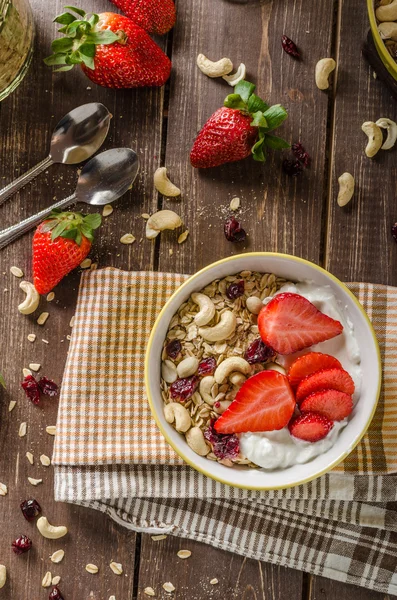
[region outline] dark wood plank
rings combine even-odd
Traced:
[[[314,577],[311,582],[309,596],[308,600],[333,600],[337,598],[339,600],[353,600],[357,598],[361,600],[390,600],[396,597],[379,593],[359,587],[320,577]]]
[[[17,279],[8,272],[13,264],[24,270],[26,280],[31,280],[31,234],[0,252],[0,337],[3,349],[0,359],[0,370],[7,380],[7,391],[0,398],[0,481],[8,485],[9,494],[0,500],[0,562],[6,564],[10,578],[3,598],[45,597],[40,581],[47,570],[62,577],[60,587],[68,600],[106,600],[113,594],[118,600],[131,598],[133,593],[135,534],[121,528],[96,511],[54,503],[52,467],[46,469],[39,464],[40,453],[51,456],[53,440],[45,431],[45,427],[56,423],[57,401],[46,401],[36,408],[26,400],[20,388],[22,369],[32,362],[41,363],[43,373],[60,383],[68,348],[69,321],[74,312],[79,276],[78,270],[62,282],[55,290],[56,298],[50,305],[43,299],[35,316],[23,317],[16,308],[23,296]],[[157,205],[157,195],[153,193],[152,175],[160,160],[162,128],[163,90],[106,90],[91,84],[78,69],[69,74],[53,74],[41,61],[49,53],[50,41],[57,30],[51,19],[61,11],[64,3],[60,1],[50,3],[34,0],[32,4],[37,28],[35,62],[20,88],[1,104],[0,125],[0,186],[46,157],[53,127],[67,111],[85,102],[102,101],[113,113],[110,133],[104,147],[125,146],[136,148],[141,161],[141,173],[134,189],[116,204],[113,214],[105,220],[92,252],[92,258],[102,267],[110,265],[127,269],[150,269],[153,265],[154,248],[150,242],[140,242],[144,232],[143,212],[153,212]],[[67,195],[74,189],[77,167],[55,166],[1,207],[1,227],[12,224]],[[29,495],[37,498],[50,522],[68,525],[70,534],[58,542],[43,540],[34,525],[25,522],[19,510],[19,503]],[[20,533],[30,534],[35,545],[29,555],[17,557],[11,552],[10,543]],[[53,565],[47,557],[60,547],[66,550],[65,560],[59,565]],[[123,563],[125,576],[114,576],[108,565],[112,559]],[[134,233],[138,241],[132,246],[121,245],[119,238],[126,232]],[[35,319],[42,310],[48,310],[51,316],[44,327],[37,326]],[[101,567],[99,575],[88,575],[84,566],[91,562]],[[27,437],[19,440],[18,427],[23,420],[29,424]],[[34,489],[27,481],[28,476],[43,478],[44,484]],[[27,449],[35,454],[35,465],[31,466],[25,457]],[[8,404],[10,399],[17,400],[17,407],[9,415]],[[95,5],[97,9],[109,9],[109,2],[102,0]],[[92,3],[83,0],[78,4],[87,10],[92,9]],[[27,339],[28,333],[37,333],[37,339],[32,345]]]
[[[205,546],[200,543],[168,536],[165,540],[153,541],[149,535],[143,535],[142,540],[138,600],[145,600],[149,597],[144,592],[145,587],[152,587],[160,600],[165,600],[170,597],[161,586],[166,582],[170,582],[176,587],[173,597],[179,600],[226,600],[282,600],[286,598],[293,600],[301,600],[301,573],[280,567],[275,567],[271,565]],[[177,552],[182,549],[192,551],[191,557],[185,560],[178,558]],[[219,582],[214,585],[209,582],[215,578]]]

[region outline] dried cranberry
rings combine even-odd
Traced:
[[[193,395],[197,388],[199,383],[199,379],[196,375],[191,377],[179,379],[173,383],[170,387],[170,391],[172,399],[178,399],[182,402],[188,399]]]
[[[31,521],[35,519],[41,512],[41,508],[38,502],[34,499],[28,499],[21,503],[20,507],[24,516],[26,520]]]
[[[64,600],[64,598],[59,589],[57,586],[55,586],[50,593],[49,598],[49,600]]]
[[[311,159],[309,154],[305,150],[303,146],[300,142],[293,144],[291,149],[294,155],[306,168],[310,165],[310,161]]]
[[[228,218],[224,226],[224,232],[227,240],[231,242],[241,242],[245,241],[246,237],[246,231],[242,228],[240,224],[234,216]]]
[[[298,49],[295,43],[289,38],[285,35],[283,35],[282,38],[282,46],[285,52],[290,55],[296,58],[300,58],[300,54]]]
[[[303,168],[299,160],[291,160],[285,159],[282,164],[283,171],[288,175],[291,176],[298,176],[303,170]]]
[[[235,459],[239,453],[239,439],[236,434],[220,434],[215,430],[214,425],[217,419],[213,419],[204,433],[205,439],[211,443],[213,452],[219,459]]]
[[[38,384],[36,380],[32,375],[27,375],[21,385],[24,390],[26,395],[35,405],[39,404],[40,400],[40,389]]]
[[[270,359],[274,358],[275,354],[274,350],[265,344],[260,338],[251,343],[247,350],[246,349],[245,358],[249,364],[253,364],[266,362]]]
[[[238,282],[231,283],[227,289],[226,292],[227,297],[231,300],[234,300],[240,297],[244,294],[245,288],[244,280],[242,280]]]
[[[47,396],[53,397],[57,395],[58,393],[58,387],[56,383],[46,377],[42,377],[38,382],[38,385],[42,393]]]
[[[30,550],[32,546],[32,542],[27,536],[23,535],[21,535],[15,540],[14,540],[12,544],[12,548],[15,554],[19,555],[29,551]]]
[[[202,376],[211,375],[215,372],[217,365],[216,359],[214,357],[210,357],[205,359],[204,359],[199,363],[198,370],[198,376]]]
[[[395,241],[397,242],[397,223],[395,223],[392,227],[392,235]]]
[[[166,352],[169,357],[173,359],[176,359],[182,349],[182,346],[180,340],[176,339],[175,339],[171,341],[166,345]]]

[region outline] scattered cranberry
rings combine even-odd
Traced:
[[[249,364],[254,364],[266,362],[270,359],[274,358],[275,354],[274,350],[265,344],[260,338],[251,343],[247,350],[246,349],[245,358]]]
[[[305,150],[303,146],[300,142],[293,144],[291,149],[294,155],[306,168],[309,167],[311,158],[309,154]]]
[[[176,359],[182,349],[182,346],[180,340],[176,339],[174,339],[167,344],[166,348],[166,352],[169,357],[173,359]]]
[[[58,587],[56,586],[55,586],[50,593],[49,598],[49,600],[64,600],[64,598],[61,593]]]
[[[198,370],[198,376],[202,376],[211,375],[215,372],[217,365],[216,359],[214,357],[210,357],[205,359],[204,359],[199,363]]]
[[[42,377],[38,382],[38,385],[43,395],[44,395],[52,397],[56,396],[58,393],[58,387],[56,383],[46,377]]]
[[[39,404],[40,400],[40,390],[37,380],[31,375],[27,375],[21,385],[24,390],[26,395],[35,405]]]
[[[244,229],[242,229],[240,224],[234,216],[227,218],[224,227],[224,232],[227,240],[231,242],[241,242],[245,241],[246,237],[246,233]]]
[[[392,227],[392,235],[395,241],[397,242],[397,223],[395,223]]]
[[[32,546],[32,542],[27,536],[23,535],[21,535],[15,540],[14,540],[12,544],[12,548],[15,554],[19,555],[29,551],[30,550]]]
[[[230,286],[227,288],[226,293],[227,297],[231,300],[234,300],[240,297],[244,294],[245,288],[244,280],[240,280],[242,281],[231,283]]]
[[[214,407],[217,408],[218,408],[222,405],[220,405],[220,401],[218,401],[214,403]]]
[[[303,170],[303,168],[299,160],[291,160],[285,159],[282,164],[283,171],[288,175],[294,177],[294,176],[298,176]]]
[[[285,35],[283,35],[282,38],[282,46],[285,52],[290,55],[296,58],[300,58],[300,54],[298,49],[295,43],[289,38]]]
[[[199,383],[199,379],[196,375],[191,377],[179,379],[173,383],[170,387],[170,391],[172,399],[177,399],[182,402],[190,398],[195,392]]]
[[[41,508],[38,502],[34,499],[30,499],[23,501],[20,505],[23,515],[27,521],[31,521],[35,519],[41,512]]]
[[[239,453],[239,440],[236,434],[221,434],[215,431],[214,425],[217,419],[213,419],[204,433],[205,439],[211,443],[214,454],[221,459],[235,459]]]

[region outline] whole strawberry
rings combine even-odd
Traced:
[[[280,105],[269,106],[260,98],[254,94],[255,85],[242,80],[235,88],[233,93],[225,99],[224,106],[216,111],[206,123],[195,140],[190,156],[192,167],[203,168],[215,167],[225,163],[238,161],[244,159],[252,154],[255,160],[262,162],[266,161],[265,148],[278,149],[288,148],[290,144],[280,138],[268,134],[276,128],[288,117],[286,110]]]
[[[80,264],[90,251],[93,239],[93,230],[98,228],[101,223],[101,216],[97,214],[84,215],[80,213],[66,212],[53,212],[48,219],[42,222],[37,228],[33,238],[33,275],[35,288],[39,293],[44,295],[50,292],[66,275]]]
[[[81,9],[67,7],[78,14],[78,18],[69,11],[53,19],[64,26],[58,31],[64,33],[65,37],[54,40],[52,44],[53,54],[44,60],[47,65],[58,66],[58,71],[67,71],[72,69],[75,64],[80,64],[82,69],[89,79],[99,85],[111,88],[127,88],[164,85],[171,73],[171,62],[166,55],[144,30],[127,17],[115,13],[87,14]]]
[[[176,17],[176,10],[173,0],[111,0],[112,3],[120,9],[139,26],[147,32],[151,34],[155,34],[162,35],[168,32],[175,25]]]

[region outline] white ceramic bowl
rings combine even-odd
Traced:
[[[326,271],[310,262],[293,256],[273,253],[250,253],[231,257],[209,265],[191,277],[177,290],[166,304],[157,319],[148,344],[145,363],[145,374],[146,388],[152,413],[161,431],[168,442],[181,457],[187,463],[203,474],[228,485],[254,490],[281,489],[305,483],[329,471],[345,458],[359,442],[369,426],[376,409],[381,385],[381,366],[379,348],[373,329],[362,307],[350,291],[336,278]],[[165,419],[163,411],[163,402],[160,389],[161,352],[170,321],[182,303],[186,301],[192,292],[199,291],[214,280],[238,273],[244,270],[273,273],[281,277],[294,281],[312,280],[317,285],[329,285],[353,324],[356,338],[360,348],[363,379],[361,394],[347,425],[340,433],[333,447],[325,453],[305,464],[295,465],[286,469],[268,471],[237,466],[230,468],[197,455],[190,449],[185,440]]]

